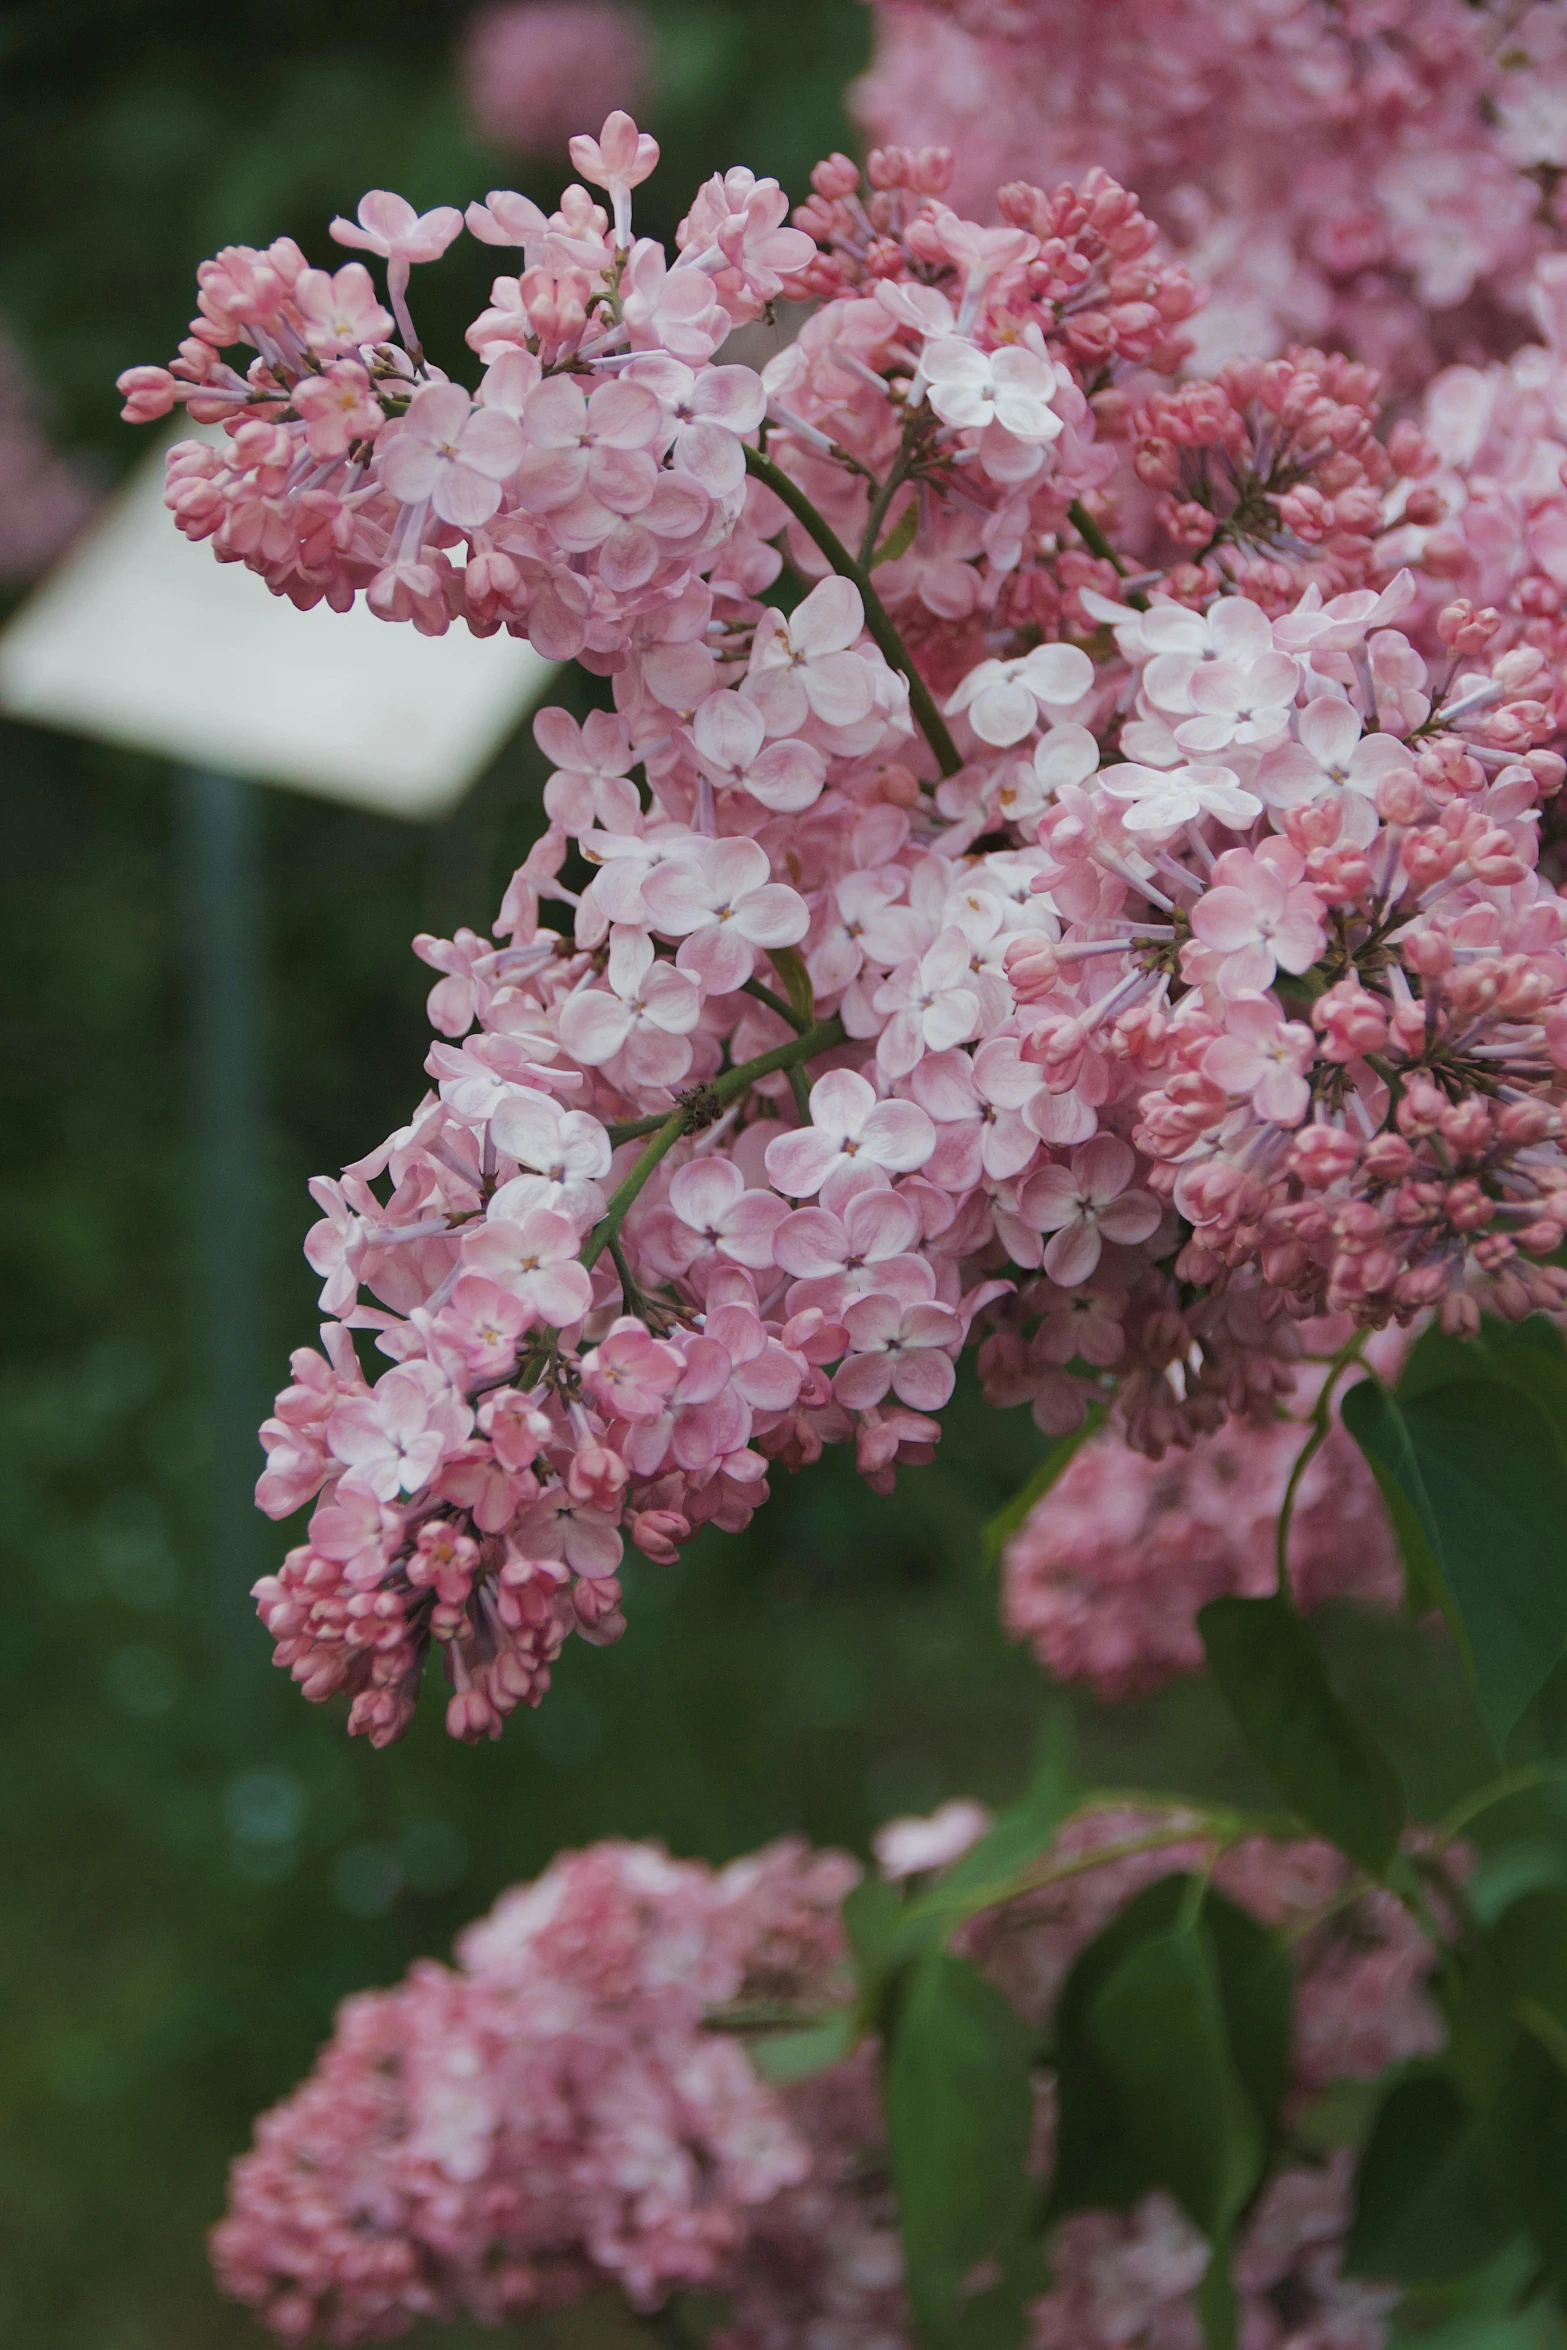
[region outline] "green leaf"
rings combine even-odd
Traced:
[[[1433,1386],[1406,1403],[1370,1379],[1350,1390],[1343,1402],[1344,1421],[1380,1476],[1392,1478],[1418,1525],[1430,1563],[1461,1626],[1481,1714],[1499,1750],[1567,1645],[1567,1463],[1548,1417],[1523,1390],[1508,1381],[1481,1378]]]
[[[1437,1387],[1481,1376],[1497,1378],[1520,1385],[1548,1410],[1567,1401],[1567,1349],[1554,1325],[1544,1315],[1532,1315],[1517,1324],[1486,1316],[1479,1337],[1465,1340],[1448,1337],[1434,1324],[1418,1340],[1396,1385],[1400,1401],[1407,1402]],[[1559,1433],[1567,1434],[1566,1418],[1559,1425]]]
[[[1204,1925],[1179,1923],[1146,1938],[1125,1956],[1094,1999],[1090,2023],[1103,2061],[1117,2088],[1124,2124],[1158,2182],[1167,2187],[1213,2244],[1224,2237],[1259,2181],[1264,2157],[1264,2128],[1232,2062],[1215,1952]]]
[[[1289,2076],[1295,1974],[1284,1942],[1248,1912],[1209,1889],[1203,1901],[1203,1921],[1217,1964],[1220,1991],[1232,2061],[1267,2136],[1272,2134]]]
[[[1021,1489],[984,1526],[981,1536],[982,1555],[987,1569],[994,1569],[1007,1542],[1057,1480],[1082,1444],[1096,1431],[1103,1418],[1102,1406],[1091,1405],[1082,1426],[1054,1443]]]
[[[1466,2102],[1449,2082],[1433,2074],[1399,2081],[1383,2101],[1358,2171],[1355,2214],[1344,2257],[1347,2272],[1412,2285],[1439,2283],[1463,2275],[1496,2253],[1513,2230],[1499,2203],[1493,2165],[1480,2130]]]
[[[855,2016],[847,2009],[842,2014],[816,2024],[769,2033],[748,2041],[748,2053],[759,2074],[776,2086],[789,2086],[846,2058],[855,2043]]]
[[[1196,2304],[1205,2350],[1235,2350],[1239,2327],[1239,2312],[1232,2271],[1233,2231],[1227,2230],[1214,2245],[1208,2266],[1198,2289]]]
[[[1049,2290],[1050,2278],[1039,2231],[1025,2212],[1023,2223],[1015,2232],[1010,2243],[1002,2246],[995,2257],[1002,2272],[999,2281],[965,2302],[954,2338],[955,2350],[1014,2350],[1028,2338],[1027,2308]]]
[[[896,1888],[878,1875],[868,1874],[847,1894],[842,1905],[842,1917],[857,1975],[862,1985],[879,1977],[889,1964],[904,1908]]]
[[[904,512],[883,539],[873,554],[870,566],[871,570],[906,553],[913,542],[918,525],[919,503],[917,496],[911,498]]]
[[[1397,1852],[1408,1808],[1399,1779],[1382,1751],[1332,1691],[1314,1637],[1286,1599],[1224,1597],[1202,1608],[1197,1621],[1212,1671],[1251,1750],[1300,1819],[1328,1839],[1371,1875],[1382,1877]]]
[[[1511,2208],[1530,2232],[1542,2262],[1559,2288],[1567,2287],[1567,2074],[1532,2031],[1519,2032],[1513,2057],[1490,2119]]]
[[[1075,1791],[1067,1740],[1063,1735],[1046,1748],[1021,1799],[998,1817],[990,1830],[944,1874],[939,1884],[908,1911],[910,1920],[929,1914],[943,1918],[947,1927],[1009,1896],[1020,1876],[1040,1857],[1073,1807]],[[1069,1729],[1066,1716],[1059,1717],[1062,1732]]]
[[[1496,1966],[1512,2002],[1529,2001],[1567,2029],[1567,1887],[1537,1887],[1512,1902],[1493,1927],[1489,1939]]]
[[[1033,2124],[1033,2098],[1030,2076],[1033,2036],[1004,1998],[964,1962],[941,1950],[927,1954],[911,1970],[897,2005],[884,2080],[884,2105],[903,2242],[909,2303],[926,2340],[933,2344],[957,2344],[968,2280],[977,2266],[1011,2244],[1022,2229],[1031,2195],[1027,2168]],[[1021,2301],[1013,2338],[1021,2340]]]
[[[1171,1926],[1193,1887],[1189,1876],[1174,1873],[1145,1888],[1079,1956],[1058,2000],[1056,2057],[1058,2120],[1051,2214],[1104,2205],[1126,2208],[1157,2181],[1145,2147],[1131,2130],[1116,2081],[1093,2028],[1097,1996],[1130,1953]],[[1271,2131],[1283,2091],[1289,2061],[1293,1975],[1281,1941],[1249,1914],[1210,1890],[1204,1900],[1204,1924],[1217,1970],[1230,2056],[1265,2131]]]

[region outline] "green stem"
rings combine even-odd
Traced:
[[[661,1123],[610,1201],[605,1215],[589,1236],[580,1253],[582,1263],[590,1269],[605,1248],[615,1246],[626,1213],[662,1159],[687,1130],[690,1120],[690,1106],[682,1102]]]
[[[894,497],[907,478],[912,460],[915,434],[915,419],[905,422],[902,444],[884,482],[879,484],[871,501],[867,523],[861,542],[858,559],[861,566],[869,573],[883,524]]]
[[[1069,518],[1083,541],[1098,558],[1110,563],[1120,578],[1126,578],[1126,570],[1121,558],[1080,500],[1074,500],[1069,507]],[[1148,610],[1148,599],[1139,589],[1128,592],[1127,602],[1131,607],[1140,610]]]
[[[837,573],[851,581],[860,594],[868,630],[886,658],[908,680],[911,710],[945,775],[956,775],[965,762],[873,585],[868,571],[855,559],[792,479],[758,450],[745,447],[746,469],[772,491],[797,519]]]
[[[785,1000],[759,980],[753,978],[742,984],[741,990],[765,1005],[783,1019],[798,1033],[803,1033],[810,1024],[807,1020],[801,1018]]]
[[[944,1897],[939,1890],[911,1906],[907,1918],[954,1915],[965,1917],[1002,1905],[1028,1893],[1086,1874],[1099,1867],[1152,1852],[1190,1844],[1205,1844],[1224,1849],[1251,1833],[1298,1834],[1298,1822],[1223,1812],[1198,1813],[1119,1841],[1091,1848],[1069,1859],[1042,1867],[1025,1867],[1010,1877]],[[1074,1818],[1095,1807],[1086,1804]]]
[[[1487,1810],[1516,1796],[1567,1778],[1567,1761],[1544,1761],[1521,1767],[1489,1783],[1464,1800],[1441,1824],[1435,1832],[1438,1846],[1446,1846]]]
[[[1276,1528],[1275,1557],[1277,1595],[1289,1603],[1292,1597],[1288,1576],[1288,1538],[1300,1486],[1306,1470],[1327,1439],[1331,1429],[1331,1406],[1334,1389],[1344,1372],[1358,1360],[1368,1333],[1361,1329],[1333,1356],[1331,1366],[1320,1390],[1312,1414],[1312,1431],[1292,1466]]]
[[[713,1116],[743,1095],[758,1078],[780,1070],[790,1070],[846,1040],[842,1022],[836,1015],[813,1025],[793,1039],[722,1074],[708,1086],[701,1087],[654,1126],[649,1142],[615,1192],[603,1217],[582,1247],[581,1262],[590,1269],[606,1248],[616,1245],[626,1214],[664,1156],[685,1133],[713,1121]],[[638,1131],[646,1131],[646,1122],[633,1122]]]
[[[626,1142],[654,1132],[665,1123],[667,1113],[656,1113],[639,1119],[610,1124],[606,1129],[613,1149]]]

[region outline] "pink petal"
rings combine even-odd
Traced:
[[[851,1356],[840,1368],[832,1381],[835,1399],[847,1410],[868,1410],[881,1403],[892,1384],[892,1358],[883,1352]]]
[[[843,1319],[852,1344],[857,1350],[874,1349],[901,1334],[905,1308],[889,1294],[874,1291],[855,1300],[846,1308]]]
[[[587,1269],[576,1261],[549,1266],[525,1277],[527,1295],[546,1321],[558,1328],[580,1320],[590,1310],[592,1302],[592,1281]]]
[[[890,1100],[875,1104],[856,1139],[861,1154],[892,1173],[910,1172],[924,1165],[935,1146],[936,1130],[929,1116],[912,1101]]]
[[[793,1198],[808,1198],[817,1192],[829,1171],[841,1160],[840,1137],[814,1128],[797,1130],[776,1138],[767,1146],[765,1161],[768,1178],[781,1192]]]
[[[1208,891],[1193,908],[1191,919],[1192,929],[1203,943],[1221,953],[1235,952],[1255,941],[1258,929],[1257,916],[1252,898],[1237,886],[1221,886]]]
[[[857,724],[873,707],[874,693],[869,666],[851,651],[824,655],[811,661],[802,674],[806,697],[817,717],[826,725],[847,726]]]
[[[877,1098],[872,1084],[855,1070],[839,1069],[828,1072],[811,1087],[809,1104],[813,1125],[837,1137],[856,1137],[877,1105]]]
[[[823,656],[842,652],[855,643],[864,626],[864,607],[858,592],[849,581],[833,575],[819,583],[796,608],[788,623],[788,636],[795,651],[817,662]]]
[[[789,1212],[785,1201],[770,1192],[751,1191],[746,1193],[724,1219],[719,1248],[721,1254],[740,1264],[759,1270],[774,1264],[774,1233]]]
[[[1074,1173],[1081,1189],[1097,1206],[1111,1200],[1124,1189],[1136,1165],[1134,1153],[1126,1143],[1115,1136],[1100,1135],[1080,1150],[1074,1158]]]
[[[1135,1245],[1148,1238],[1158,1226],[1162,1212],[1158,1203],[1151,1195],[1138,1191],[1127,1191],[1101,1210],[1098,1227],[1107,1238],[1124,1245]]]
[[[1075,1221],[1056,1233],[1045,1249],[1043,1258],[1044,1270],[1063,1287],[1076,1286],[1088,1279],[1097,1266],[1102,1252],[1101,1233],[1096,1225]]]
[[[794,945],[806,936],[810,926],[810,913],[804,899],[788,885],[770,883],[747,894],[736,903],[732,926],[755,945],[765,948]]]
[[[472,415],[459,436],[458,449],[462,464],[497,482],[504,481],[515,471],[522,457],[524,445],[522,433],[514,420],[499,410],[482,408]]]
[[[755,955],[735,920],[720,924],[716,920],[686,938],[677,952],[677,968],[699,978],[708,996],[719,996],[735,992],[753,974]]]
[[[837,1217],[818,1207],[788,1212],[776,1228],[772,1240],[773,1260],[781,1269],[798,1278],[824,1278],[841,1271],[849,1252],[845,1229]]]
[[[881,1188],[861,1193],[848,1203],[843,1220],[844,1233],[853,1254],[875,1259],[893,1256],[910,1248],[918,1237],[919,1225],[914,1205],[896,1191]]]
[[[569,998],[560,1009],[560,1033],[563,1044],[574,1057],[590,1066],[600,1066],[622,1047],[632,1023],[632,1013],[619,998],[602,990],[592,990]]]
[[[713,920],[713,893],[701,869],[687,859],[667,859],[647,872],[640,885],[641,899],[654,926],[675,936],[686,934]]]
[[[901,1402],[913,1409],[925,1411],[938,1411],[949,1401],[955,1387],[956,1375],[952,1361],[945,1353],[931,1349],[892,1357],[892,1389]]]
[[[692,1161],[677,1171],[670,1184],[669,1202],[682,1219],[699,1230],[715,1224],[739,1201],[745,1190],[744,1176],[729,1158],[712,1156]]]

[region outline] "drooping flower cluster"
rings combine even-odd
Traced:
[[[1008,173],[1072,177],[1101,164],[1135,187],[1213,298],[1196,331],[1201,362],[1276,354],[1296,337],[1342,344],[1409,386],[1441,358],[1512,341],[1533,256],[1562,241],[1561,174],[1567,163],[1567,9],[1557,0],[1248,0],[1217,10],[1202,0],[876,0],[877,46],[872,69],[851,95],[871,138],[950,145],[956,156],[955,201],[981,209]]]
[[[689,2286],[722,2292],[730,2305],[714,2350],[790,2350],[803,2341],[845,2350],[901,2350],[909,2341],[897,2225],[882,2143],[873,2045],[784,2093],[765,2086],[744,2052],[746,2019],[818,2011],[848,1990],[837,1903],[857,1872],[852,1862],[785,1843],[716,1873],[648,1846],[608,1844],[561,1858],[462,1937],[455,1970],[422,1962],[398,1988],[350,1999],[310,2079],[259,2123],[254,2148],[234,2165],[228,2214],[212,2237],[219,2280],[287,2341],[354,2345],[465,2311],[488,2321],[568,2303],[608,2281],[644,2310]],[[1441,2025],[1426,1985],[1435,1955],[1391,1894],[1347,1900],[1349,1867],[1322,1845],[1251,1842],[1220,1862],[1218,1883],[1266,1923],[1297,1929],[1298,2028],[1287,2127],[1336,2079],[1368,2079],[1441,2043]],[[1031,2021],[1046,2026],[1074,1957],[1144,1884],[1202,1860],[1202,1839],[1187,1815],[1101,1810],[1074,1819],[1043,1860],[1073,1872],[966,1927],[965,1950]],[[1035,2349],[1184,2340],[1207,2249],[1166,2197],[1151,2195],[1127,2214],[1082,2213],[1064,2222],[1052,2243],[1054,2286],[1030,2320]],[[1391,2296],[1339,2276],[1348,2187],[1343,2156],[1324,2161],[1301,2150],[1274,2179],[1243,2232],[1235,2269],[1252,2339],[1330,2340],[1380,2350]],[[932,1858],[955,1848],[940,1824],[900,1822],[888,1831]],[[1158,1847],[1081,1870],[1086,1855],[1143,1839]],[[1050,2159],[1051,2082],[1041,2074],[1041,2162]]]
[[[1371,371],[1308,348],[1175,383],[1195,293],[1130,195],[1096,168],[1075,188],[1006,187],[988,227],[945,203],[950,157],[897,149],[822,164],[792,227],[781,190],[739,168],[701,188],[670,256],[630,224],[657,147],[619,114],[571,149],[584,178],[552,216],[502,190],[467,213],[472,234],[523,251],[467,337],[483,367],[476,397],[424,356],[408,311],[409,275],[464,227],[378,191],[333,233],[387,263],[385,307],[364,263],[316,271],[288,241],[203,265],[199,315],[175,365],[126,375],[127,414],[187,407],[224,432],[171,453],[169,499],[179,525],[300,602],[353,600],[426,630],[506,628],[608,677],[613,709],[540,714],[548,827],[511,884],[492,934],[417,941],[435,971],[428,1092],[409,1125],[315,1192],[326,1353],[302,1350],[264,1438],[260,1503],[278,1517],[315,1502],[308,1537],[257,1593],[282,1665],[379,1743],[406,1727],[431,1642],[445,1654],[453,1733],[478,1738],[542,1695],[563,1640],[618,1635],[623,1540],[668,1561],[697,1525],[744,1526],[770,1472],[849,1441],[873,1486],[929,1456],[967,1344],[988,1397],[1064,1432],[1098,1399],[1150,1457],[1286,1395],[1312,1316],[1377,1328],[1437,1311],[1450,1331],[1567,1302],[1561,1069],[1567,1064],[1567,909],[1538,864],[1538,817],[1565,774],[1556,640],[1442,585],[1411,539],[1446,515],[1442,449],[1409,419],[1385,433]],[[816,306],[763,376],[721,357],[724,336],[784,292]],[[1493,441],[1535,429],[1539,402],[1496,399]],[[372,1380],[357,1334],[390,1359]]]
[[[1084,1682],[1103,1700],[1140,1696],[1205,1667],[1197,1611],[1220,1595],[1263,1596],[1276,1586],[1276,1527],[1305,1432],[1298,1416],[1282,1416],[1271,1424],[1239,1418],[1156,1462],[1132,1451],[1112,1429],[1098,1431],[1086,1441],[1007,1545],[1002,1559],[1004,1625],[1058,1682]],[[1302,1612],[1339,1597],[1388,1611],[1402,1598],[1402,1572],[1393,1532],[1370,1469],[1335,1417],[1330,1434],[1299,1480],[1287,1542],[1291,1588]],[[1303,1368],[1292,1399],[1297,1413],[1312,1402],[1322,1371]]]

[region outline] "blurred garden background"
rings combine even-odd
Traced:
[[[0,2338],[36,2350],[171,2350],[260,2339],[209,2284],[202,2243],[254,2114],[298,2079],[345,1991],[391,1979],[560,1847],[619,1832],[722,1859],[789,1829],[863,1851],[875,1821],[961,1791],[1005,1799],[1062,1699],[1001,1636],[979,1534],[1042,1448],[1027,1414],[954,1410],[938,1463],[877,1502],[840,1457],[780,1491],[745,1539],[706,1534],[679,1569],[634,1572],[625,1642],[601,1654],[573,1642],[547,1707],[480,1752],[446,1741],[434,1692],[406,1745],[380,1757],[343,1739],[339,1709],[309,1710],[276,1674],[245,1595],[287,1540],[248,1510],[255,1422],[317,1316],[299,1244],[311,1214],[303,1183],[379,1140],[417,1094],[428,973],[407,950],[412,932],[486,923],[535,828],[541,765],[524,730],[446,823],[415,827],[243,786],[252,888],[244,904],[213,904],[171,765],[17,725],[4,729],[4,1382],[0,1389],[0,1494],[7,1600],[0,1656],[4,1903],[0,1919]],[[511,184],[548,198],[562,180],[560,144],[507,152],[481,76],[478,122],[457,66],[469,28],[456,0],[229,0],[14,0],[0,25],[0,105],[9,198],[0,255],[0,552],[9,599],[145,449],[117,420],[116,371],[172,350],[189,312],[194,264],[222,243],[288,233],[324,259],[326,220],[381,184],[425,207]],[[815,157],[852,140],[841,93],[868,53],[869,14],[853,0],[646,0],[645,116],[666,150],[638,218],[667,236],[698,178],[741,157],[800,192]],[[1359,1623],[1339,1646],[1428,1812],[1482,1773],[1486,1761],[1450,1662],[1419,1634]],[[1150,1786],[1246,1784],[1204,1689],[1191,1684],[1150,1706],[1075,1712],[1086,1774]],[[213,925],[256,935],[255,1152],[227,1165],[201,1130],[202,1056],[214,1050],[200,944]],[[493,260],[471,243],[421,290],[421,325],[436,353],[475,306]],[[1498,1868],[1555,1871],[1539,1817],[1513,1813]]]

